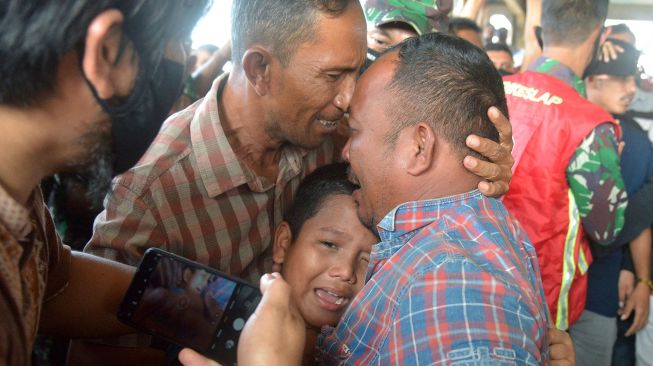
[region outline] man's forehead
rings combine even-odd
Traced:
[[[365,106],[367,101],[378,101],[378,99],[384,98],[388,90],[388,86],[394,75],[397,63],[397,52],[392,52],[382,56],[373,63],[372,66],[365,71],[357,83],[351,105],[352,113],[360,112],[360,109]]]
[[[312,53],[314,58],[324,63],[336,63],[345,60],[351,62],[349,59],[354,59],[356,65],[360,66],[365,57],[365,52],[367,48],[367,30],[363,15],[359,5],[350,5],[344,13],[337,16],[320,15],[315,31],[316,35],[312,40],[299,46],[299,50],[303,49]]]

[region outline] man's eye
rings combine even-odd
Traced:
[[[337,245],[331,242],[327,241],[320,241],[320,243],[321,245],[330,249],[337,249],[338,247]]]
[[[380,46],[385,46],[383,47],[387,46],[387,42],[386,42],[383,40],[375,38],[373,38],[373,40],[376,44]]]
[[[342,75],[342,73],[327,73],[327,77],[332,81],[336,81],[339,80]]]

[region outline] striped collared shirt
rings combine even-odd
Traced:
[[[535,365],[548,364],[549,354],[546,336],[547,312],[535,251],[522,229],[499,201],[482,196],[478,191],[440,199],[406,203],[391,211],[378,225],[382,241],[373,248],[367,283],[353,301],[336,328],[325,328],[319,343],[322,360],[327,365],[442,365],[448,364],[481,365]]]
[[[113,181],[112,191],[105,202],[105,209],[95,220],[93,237],[84,251],[130,264],[137,264],[146,248],[158,247],[257,283],[259,276],[271,269],[271,244],[276,225],[282,220],[283,212],[290,203],[301,179],[317,167],[332,162],[334,154],[332,140],[328,139],[319,149],[308,151],[292,146],[283,147],[279,163],[279,173],[275,183],[258,176],[237,157],[229,143],[221,124],[218,109],[218,99],[229,75],[223,75],[215,83],[205,98],[169,118],[144,156],[135,167]]]

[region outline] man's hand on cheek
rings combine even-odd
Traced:
[[[512,129],[510,122],[496,107],[491,107],[488,111],[489,119],[493,122],[499,133],[500,142],[497,143],[491,140],[474,135],[469,135],[466,141],[468,147],[486,157],[490,161],[484,161],[472,156],[466,156],[464,160],[464,165],[467,169],[485,180],[479,183],[478,188],[484,195],[492,197],[499,197],[508,192],[510,181],[512,177],[512,167],[515,163],[511,153],[513,148]]]

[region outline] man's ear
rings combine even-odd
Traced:
[[[412,132],[408,139],[410,143],[409,155],[407,167],[408,173],[414,176],[420,175],[429,169],[435,160],[435,155],[437,147],[437,140],[433,128],[427,123],[421,122],[412,127]]]
[[[112,79],[112,73],[119,55],[122,36],[121,26],[124,18],[122,13],[114,8],[101,13],[93,19],[89,25],[85,41],[85,45],[82,66],[85,75],[89,82],[93,85],[101,99],[109,99],[116,93],[114,83]]]
[[[282,265],[285,261],[289,248],[292,242],[292,233],[289,225],[286,221],[282,221],[276,228],[273,246],[273,253],[272,257],[275,264]]]
[[[273,56],[267,49],[259,46],[254,46],[254,47],[247,49],[243,56],[242,61],[243,69],[248,81],[251,86],[259,96],[264,96],[269,92],[270,86],[270,66]]]

